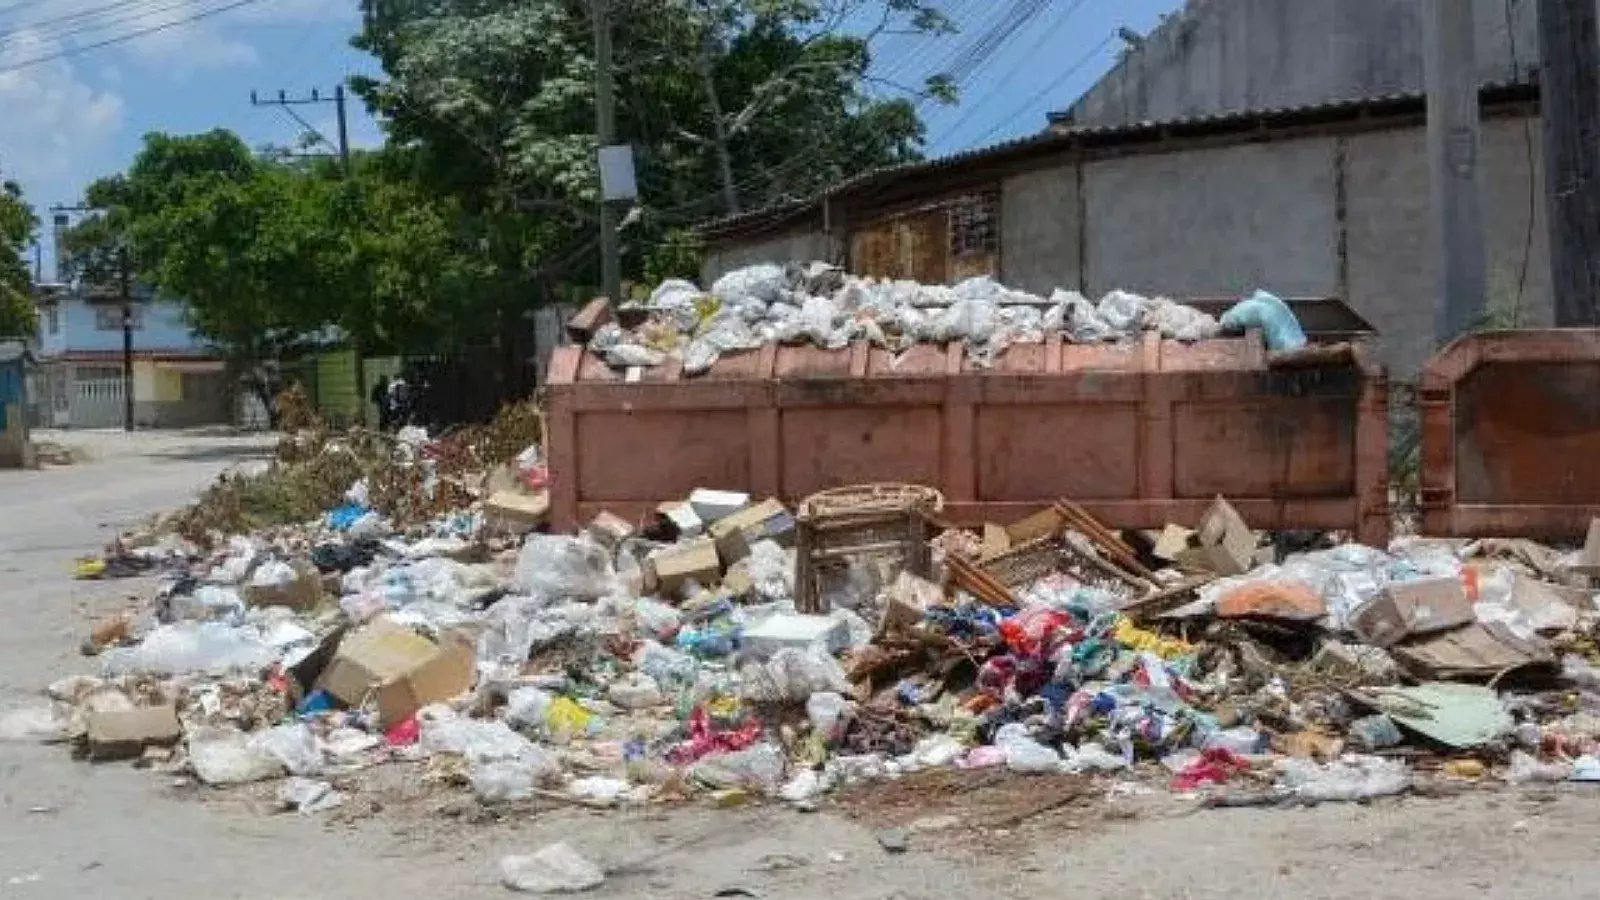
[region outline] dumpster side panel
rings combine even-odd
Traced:
[[[1600,330],[1568,329],[1484,333],[1463,337],[1442,350],[1426,366],[1420,393],[1423,434],[1422,502],[1425,531],[1434,534],[1465,537],[1514,536],[1554,541],[1579,541],[1585,536],[1590,518],[1600,514],[1600,428]]]
[[[939,406],[901,407],[861,406],[784,409],[781,415],[782,496],[796,499],[822,490],[869,482],[897,482],[935,485],[941,481],[942,415]]]
[[[1138,498],[1138,405],[1126,403],[1041,404],[982,405],[976,413],[978,495],[985,501],[1033,503],[1046,496],[1080,499],[1129,499]]]
[[[587,452],[579,467],[579,491],[585,499],[596,501],[625,501],[656,497],[667,498],[686,496],[691,490],[708,485],[741,485],[749,483],[749,416],[743,410],[696,410],[652,412],[587,412],[577,419],[577,444],[583,448],[607,448],[598,452]]]
[[[1352,445],[1358,398],[1351,397],[1192,402],[1177,404],[1174,413],[1175,445],[1175,495],[1184,498],[1202,498],[1220,495],[1243,497],[1346,497],[1354,490],[1356,457]]]

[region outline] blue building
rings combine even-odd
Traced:
[[[102,290],[58,284],[38,285],[35,295],[39,319],[33,398],[36,422],[47,427],[99,428],[122,427],[125,419],[123,310],[119,298]],[[233,420],[230,386],[224,363],[189,329],[182,304],[146,295],[137,295],[131,306],[133,415],[136,428],[165,428],[228,423]]]

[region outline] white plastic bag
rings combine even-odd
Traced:
[[[25,743],[52,743],[65,740],[67,723],[57,718],[52,706],[40,705],[11,710],[0,715],[0,742]]]
[[[742,672],[742,693],[745,698],[754,702],[769,703],[797,703],[807,701],[813,693],[824,692],[849,693],[851,688],[843,670],[831,656],[814,648],[806,651],[787,648],[777,651],[767,663],[747,665]]]
[[[1570,779],[1573,774],[1573,765],[1562,762],[1543,763],[1533,756],[1522,750],[1514,750],[1504,779],[1511,784],[1521,784],[1539,782],[1562,782]]]
[[[275,778],[284,774],[285,768],[283,762],[250,736],[239,732],[206,729],[189,734],[187,744],[189,765],[203,783],[213,786],[228,786],[245,784]]]
[[[280,725],[252,735],[251,740],[256,750],[277,760],[294,776],[319,775],[324,769],[324,756],[315,735],[307,725],[298,722]]]
[[[528,799],[532,796],[537,785],[535,769],[520,760],[498,760],[474,763],[471,768],[469,778],[475,796],[482,802],[489,804]]]
[[[711,293],[726,302],[736,303],[748,299],[753,299],[769,304],[782,302],[790,288],[789,278],[782,266],[768,263],[754,265],[730,271],[712,284]]]
[[[1411,775],[1403,762],[1356,754],[1348,754],[1335,761],[1322,765],[1308,759],[1288,758],[1279,761],[1280,784],[1302,798],[1317,801],[1355,801],[1402,793],[1410,787]]]
[[[811,695],[806,702],[807,714],[814,732],[826,738],[834,737],[838,728],[852,712],[854,704],[839,693],[831,692],[819,692]]]
[[[293,810],[302,815],[310,815],[332,809],[342,804],[344,796],[333,789],[328,782],[299,777],[292,777],[285,780],[277,789],[277,798],[280,805],[287,810]]]
[[[500,860],[499,867],[502,883],[511,890],[527,893],[544,894],[579,893],[600,887],[605,881],[604,872],[565,843],[558,843],[544,848],[532,855],[507,855]]]
[[[667,359],[666,354],[642,345],[627,343],[617,343],[604,351],[606,362],[614,368],[651,367],[662,365]]]
[[[1014,772],[1026,774],[1039,774],[1058,771],[1061,767],[1062,759],[1054,750],[1035,741],[1021,723],[1010,723],[1000,728],[995,736],[994,745],[1003,751],[1008,769]]]
[[[555,535],[530,534],[519,553],[513,581],[521,591],[533,597],[548,600],[570,600],[593,601],[605,596],[616,588],[616,579],[610,556],[605,548],[587,537],[571,537]]]
[[[763,742],[741,751],[704,757],[691,768],[692,778],[713,789],[748,788],[771,794],[777,791],[783,783],[786,766],[786,758],[782,751],[772,744]]]
[[[272,664],[276,659],[276,653],[262,641],[254,629],[233,627],[219,622],[180,622],[158,626],[137,646],[113,649],[102,655],[102,664],[107,675],[145,674],[174,675],[200,672],[218,674],[234,671],[255,672]]]
[[[609,686],[607,692],[607,700],[622,709],[631,710],[641,710],[663,705],[665,699],[656,681],[646,674],[636,672],[624,676]]]

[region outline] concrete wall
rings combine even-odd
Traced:
[[[1141,48],[1130,49],[1120,63],[1071,107],[1078,125],[1106,125],[1326,102],[1423,88],[1423,0],[1193,0],[1149,34]],[[1474,8],[1480,76],[1484,82],[1507,81],[1538,66],[1535,0],[1470,0]]]
[[[1079,185],[1079,168],[1075,163],[1064,166],[1042,169],[1007,179],[1002,184],[1000,278],[1009,285],[1045,296],[1058,287],[1083,291],[1080,245],[1082,216]]]
[[[794,230],[766,235],[758,235],[747,241],[718,245],[709,251],[701,267],[701,285],[708,288],[718,277],[734,269],[758,263],[825,260],[829,261],[838,257],[833,244],[827,237],[819,232],[803,230]]]
[[[1123,158],[1090,164],[1085,170],[1085,207],[1087,234],[1086,294],[1094,297],[1116,288],[1180,297],[1240,295],[1264,287],[1283,295],[1331,295],[1339,292],[1336,240],[1334,142],[1329,138]]]

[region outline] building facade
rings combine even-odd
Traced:
[[[64,285],[41,285],[36,293],[39,324],[33,396],[34,420],[43,427],[98,428],[122,427],[125,423],[124,338],[121,300],[110,294]],[[135,428],[170,428],[229,423],[234,419],[226,367],[187,326],[181,303],[145,296],[131,303],[133,417]]]
[[[815,198],[706,224],[700,229],[708,248],[704,279],[751,262],[825,259],[862,274],[942,283],[981,273],[1040,294],[1061,286],[1095,297],[1117,288],[1181,298],[1241,296],[1260,287],[1287,297],[1338,297],[1378,331],[1381,356],[1396,376],[1409,379],[1433,350],[1435,276],[1424,97],[1400,95],[1377,99],[1117,127],[1061,129],[980,151],[862,174]],[[1491,309],[1503,324],[1548,325],[1553,315],[1548,279],[1536,87],[1515,85],[1484,90],[1483,103],[1484,219]]]
[[[1130,44],[1117,65],[1068,109],[1051,117],[1054,122],[1084,126],[1123,126],[1141,122],[1299,106],[1424,90],[1426,1],[1418,0],[1191,0],[1154,30]],[[1478,74],[1483,84],[1525,81],[1538,67],[1536,0],[1449,0],[1472,6]]]

